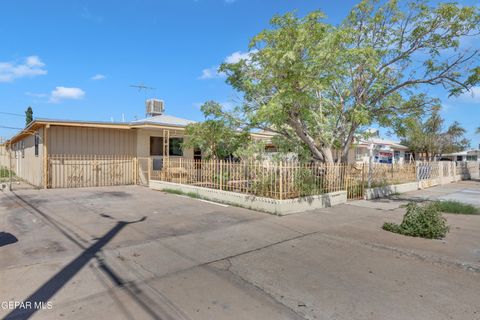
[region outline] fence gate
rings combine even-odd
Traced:
[[[105,156],[91,155],[87,156],[79,155],[52,155],[48,157],[48,188],[66,188],[89,187],[124,185],[134,184],[137,178],[136,159],[132,156]]]
[[[366,170],[365,165],[347,165],[346,167],[345,180],[345,189],[347,192],[347,200],[354,200],[363,199],[364,195],[366,180]]]

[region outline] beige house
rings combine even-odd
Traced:
[[[7,166],[10,162],[17,176],[38,187],[52,187],[56,179],[56,169],[68,159],[87,160],[120,158],[130,160],[152,159],[151,164],[153,170],[161,170],[164,158],[202,159],[200,150],[186,149],[182,150],[181,146],[184,140],[189,138],[184,135],[185,127],[193,121],[163,114],[163,101],[161,107],[153,111],[147,100],[147,118],[126,123],[87,121],[74,121],[46,119],[36,119],[27,127],[6,142],[7,148],[11,150],[10,160],[3,156],[2,164]],[[265,133],[255,133],[251,135],[255,139],[268,139],[272,136]],[[105,168],[103,172],[95,172],[96,176],[103,174],[108,170],[110,175],[115,175],[115,168]],[[121,168],[121,170],[132,171],[132,177],[136,169],[129,165]],[[75,180],[75,172],[68,172],[71,182]],[[103,170],[96,168],[96,171]]]
[[[349,163],[368,163],[371,155],[373,163],[386,163],[384,164],[400,163],[399,164],[412,161],[411,155],[408,151],[408,147],[402,145],[396,142],[375,137],[367,140],[362,140],[349,150]]]

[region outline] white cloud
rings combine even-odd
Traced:
[[[249,61],[250,59],[250,54],[256,52],[256,50],[254,50],[250,52],[245,52],[237,51],[228,56],[225,60],[226,63],[237,63],[241,60],[245,60]]]
[[[106,76],[102,74],[97,74],[93,76],[92,75],[91,80],[95,80],[96,81],[98,80],[102,80],[106,79]]]
[[[465,92],[457,98],[463,102],[472,103],[480,103],[480,88],[478,85],[477,87],[473,87],[470,91],[471,92]]]
[[[226,57],[224,60],[225,63],[237,63],[241,60],[243,60],[250,61],[251,57],[249,56],[253,53],[257,52],[257,50],[253,50],[249,52],[245,52],[237,51]],[[218,71],[219,67],[219,65],[215,66],[214,66],[202,70],[202,75],[198,78],[203,80],[207,79],[211,79],[220,78],[224,77],[226,75],[223,73]]]
[[[45,64],[42,62],[38,56],[30,56],[25,58],[20,62],[16,61],[12,62],[0,62],[0,82],[13,82],[14,80],[26,77],[32,77],[47,74],[47,70],[44,69]]]
[[[214,66],[210,68],[203,69],[202,72],[201,76],[199,76],[199,79],[205,80],[206,79],[211,79],[220,78],[224,76],[224,74],[218,71],[219,67],[220,66]]]
[[[66,87],[58,86],[51,92],[50,99],[49,101],[53,103],[57,103],[63,100],[71,99],[73,100],[77,100],[82,99],[85,95],[85,91],[79,88],[71,87]]]

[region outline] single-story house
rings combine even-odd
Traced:
[[[48,187],[51,176],[50,167],[48,162],[50,158],[61,157],[124,156],[139,158],[153,158],[152,165],[154,170],[161,169],[163,158],[201,159],[201,150],[181,149],[182,141],[189,138],[184,136],[185,127],[193,121],[164,114],[163,101],[152,99],[146,101],[147,109],[147,118],[128,122],[77,121],[67,120],[43,119],[35,119],[23,130],[10,139],[6,143],[11,150],[13,168],[17,175],[35,186]],[[264,133],[252,133],[252,139],[270,139],[272,134]]]
[[[440,157],[439,156],[440,160],[455,161],[459,162],[470,161],[479,161],[480,159],[480,149],[474,149],[472,150],[467,150],[459,152],[444,154]]]
[[[387,164],[398,163],[403,163],[412,161],[412,156],[410,152],[408,152],[408,147],[404,146],[397,142],[376,137],[371,137],[373,138],[358,141],[349,151],[349,163],[368,163],[370,160],[370,151],[372,148],[372,161],[375,163],[383,163]]]

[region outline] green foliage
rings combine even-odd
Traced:
[[[421,206],[414,203],[409,203],[407,206],[407,211],[403,218],[403,220],[400,225],[393,223],[385,223],[382,227],[384,230],[409,236],[426,238],[431,239],[439,239],[444,238],[449,230],[449,228],[446,224],[446,220],[442,216],[437,205],[432,203]]]
[[[0,181],[6,181],[10,176],[11,173],[12,177],[15,177],[15,173],[14,172],[9,170],[8,168],[4,167],[0,167]]]
[[[238,149],[249,141],[249,134],[246,130],[241,130],[237,127],[235,127],[235,123],[231,122],[224,118],[218,118],[221,107],[217,102],[209,101],[202,106],[202,111],[207,119],[206,121],[187,125],[185,133],[188,139],[184,142],[183,147],[188,148],[200,148],[203,159],[223,159],[232,155]]]
[[[300,197],[309,196],[316,194],[320,194],[321,186],[316,182],[321,181],[315,177],[313,170],[306,168],[302,168],[296,171],[294,182],[294,187]]]
[[[269,197],[279,191],[279,181],[274,173],[270,171],[270,173],[260,176],[253,180],[251,184],[249,189],[251,193],[257,196],[262,196]]]
[[[434,156],[449,153],[461,151],[469,147],[470,143],[464,136],[466,130],[456,121],[449,126],[445,131],[444,126],[444,122],[439,113],[440,109],[436,108],[429,117],[424,120],[420,118],[413,119],[405,122],[404,126],[402,144],[406,145],[412,152],[417,153],[421,152],[426,154],[429,159],[433,159]]]
[[[200,198],[200,197],[197,193],[191,192],[185,192],[180,190],[174,189],[172,189],[166,188],[161,190],[167,193],[179,195],[184,195],[193,198]]]
[[[33,111],[31,107],[29,106],[25,112],[25,117],[26,115],[25,121],[26,119],[26,125],[24,126],[28,126],[33,120]]]
[[[480,214],[480,209],[470,204],[466,204],[461,202],[455,201],[436,201],[435,204],[437,207],[439,211],[447,213],[462,214]]]
[[[367,127],[373,123],[396,128],[406,120],[418,118],[438,102],[421,92],[428,86],[442,86],[454,96],[469,90],[480,82],[480,69],[477,65],[478,49],[460,47],[461,39],[480,32],[480,16],[478,7],[444,3],[432,7],[424,1],[388,1],[362,0],[339,26],[325,23],[322,12],[315,11],[303,17],[298,17],[293,13],[272,17],[271,28],[261,32],[251,40],[249,57],[236,63],[225,63],[220,68],[227,76],[227,82],[242,94],[244,101],[233,113],[220,113],[228,119],[234,118],[245,127],[263,129],[277,133],[290,143],[290,149],[294,149],[299,144],[310,153],[310,157],[326,162],[334,162],[333,149],[341,150],[344,162],[355,137],[361,137]]]
[[[236,158],[244,160],[262,160],[263,156],[265,152],[265,147],[266,145],[264,141],[260,141],[250,140],[245,144],[241,145],[233,152],[233,156]]]

